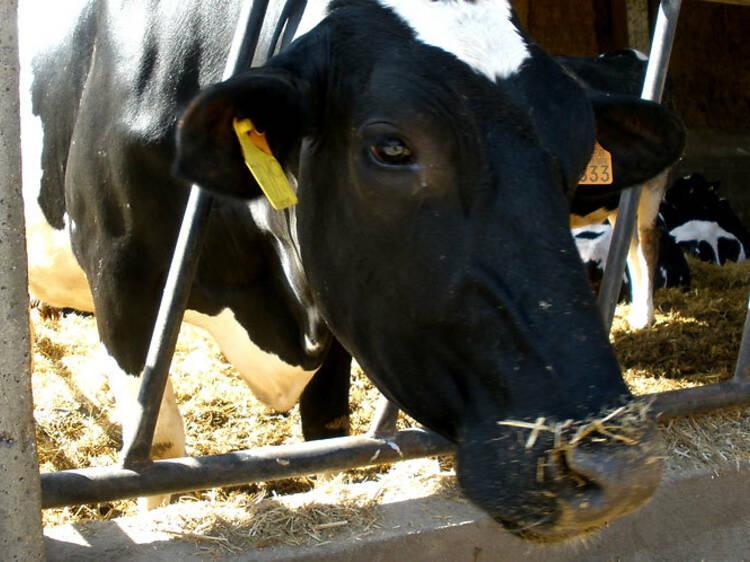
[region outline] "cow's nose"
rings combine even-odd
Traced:
[[[651,497],[661,478],[663,469],[664,445],[655,424],[651,424],[641,435],[637,442],[612,442],[602,443],[595,439],[586,440],[560,453],[560,470],[572,485],[566,487],[557,494],[558,506],[558,516],[548,531],[552,535],[579,532],[584,529],[597,527],[610,520],[628,513],[639,507]]]

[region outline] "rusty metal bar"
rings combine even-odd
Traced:
[[[598,297],[598,303],[606,329],[610,331],[622,282],[628,251],[636,224],[638,204],[641,196],[641,185],[626,189],[621,193],[616,223],[614,227],[606,265]],[[661,0],[641,97],[646,100],[660,102],[663,93],[681,4],[681,0]]]
[[[433,433],[418,428],[398,432],[384,439],[361,436],[336,438],[290,445],[257,448],[220,455],[161,460],[133,469],[113,467],[70,470],[42,475],[42,507],[47,508],[164,493],[170,493],[271,480],[358,467],[390,463],[401,460],[453,453],[453,444]]]

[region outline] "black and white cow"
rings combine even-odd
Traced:
[[[555,434],[545,430],[527,441],[528,431],[504,422],[581,420],[630,399],[591,294],[569,230],[569,213],[598,195],[594,188],[576,195],[577,184],[597,139],[614,157],[615,190],[655,177],[676,160],[684,142],[683,126],[669,110],[633,97],[585,88],[521,31],[509,1],[347,0],[308,3],[295,41],[266,63],[217,86],[240,2],[82,2],[74,18],[71,5],[22,3],[22,40],[49,42],[23,52],[33,71],[23,74],[32,98],[26,102],[23,134],[32,292],[47,302],[95,308],[103,348],[126,381],[140,371],[170,253],[191,180],[218,194],[189,302],[190,318],[210,330],[262,400],[282,409],[292,405],[312,376],[316,400],[303,400],[303,415],[320,429],[337,420],[351,353],[385,395],[419,421],[457,444],[458,478],[465,494],[511,530],[546,537],[569,537],[634,509],[650,496],[660,477],[659,440],[650,424],[634,447],[593,442],[551,455]],[[271,149],[296,187],[299,205],[274,212],[245,166],[232,127],[233,118],[249,118],[266,134]],[[167,395],[154,447],[164,455],[181,454],[184,447],[172,395]],[[272,3],[262,38],[273,37],[273,21],[283,6]]]
[[[690,284],[690,270],[684,254],[712,263],[722,265],[728,261],[739,262],[747,260],[747,249],[750,243],[750,234],[732,210],[727,199],[719,196],[717,184],[708,182],[700,173],[693,173],[677,180],[668,188],[659,209],[656,224],[658,235],[658,256],[653,281],[653,289],[679,287],[688,288]],[[575,241],[590,280],[595,288],[601,279],[606,262],[612,235],[612,226],[606,224],[572,228]],[[630,289],[630,276],[625,273],[621,298],[629,301]]]
[[[654,321],[653,295],[659,250],[659,233],[657,225],[658,210],[665,193],[669,172],[668,168],[642,184],[642,193],[638,208],[637,226],[628,251],[627,264],[631,287],[632,304],[628,320],[631,328],[643,328]],[[646,55],[634,50],[624,50],[604,54],[595,59],[587,57],[557,57],[558,61],[575,74],[580,83],[586,87],[636,96],[641,94],[647,60]],[[619,192],[615,189],[604,189],[600,186],[580,186],[582,204],[572,206],[571,228],[602,224],[606,218],[614,225],[617,215]],[[637,151],[649,151],[660,139],[653,138],[637,147]],[[670,93],[668,89],[664,99],[669,103]],[[633,165],[638,165],[637,158]]]
[[[658,256],[653,282],[654,289],[663,288],[689,288],[691,279],[689,266],[681,249],[674,237],[668,232],[662,218],[657,216],[657,229],[659,233]],[[606,265],[613,232],[613,227],[607,223],[583,227],[579,227],[572,229],[575,242],[592,286],[597,289],[602,278]],[[620,300],[631,301],[631,283],[629,273],[626,269],[623,279],[623,283]]]
[[[660,213],[670,233],[687,254],[706,261],[722,265],[727,261],[740,262],[747,259],[747,253],[750,248],[750,234],[732,210],[727,199],[719,196],[717,185],[710,183],[700,174],[696,173],[680,178],[667,190],[664,201],[660,208]]]

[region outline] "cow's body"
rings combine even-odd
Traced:
[[[658,255],[653,281],[654,289],[663,288],[689,288],[691,279],[689,267],[685,257],[675,238],[667,231],[663,221],[657,219],[657,228],[659,232]],[[573,233],[579,253],[586,269],[588,277],[594,288],[598,289],[605,269],[613,232],[611,225],[605,224],[574,228]],[[623,285],[620,295],[620,300],[631,301],[631,282],[627,269],[623,278]]]
[[[74,289],[84,296],[87,279],[104,347],[125,374],[139,373],[190,180],[221,195],[216,199],[188,307],[221,334],[231,324],[236,338],[217,338],[232,362],[229,346],[248,359],[245,376],[256,377],[260,363],[287,377],[277,407],[289,407],[316,369],[310,400],[301,404],[316,427],[340,432],[341,392],[351,353],[382,391],[406,412],[458,444],[459,479],[467,495],[512,529],[553,537],[574,534],[634,508],[647,497],[659,476],[653,438],[646,425],[633,451],[593,444],[540,464],[554,442],[550,433],[518,448],[517,426],[497,422],[580,419],[620,404],[629,395],[603,329],[569,231],[568,207],[596,138],[614,155],[617,189],[661,173],[680,153],[684,134],[677,119],[657,106],[583,89],[521,31],[508,2],[334,1],[325,20],[319,3],[310,3],[299,30],[308,32],[264,66],[194,96],[219,78],[236,18],[237,2],[189,2],[155,8],[150,2],[84,4],[70,36],[34,59],[33,100],[24,123],[44,125],[41,209],[50,226],[69,231],[73,252],[85,276],[71,267]],[[300,204],[281,212],[273,211],[243,163],[231,125],[233,117],[252,119],[293,181]],[[661,141],[648,155],[637,154],[641,168],[632,164],[632,146],[638,146],[644,129]],[[179,418],[168,395],[163,406],[174,425]],[[586,503],[570,483],[586,481]],[[629,467],[617,479],[608,478],[612,465]],[[64,253],[63,233],[50,237]],[[24,148],[34,149],[24,124]],[[274,34],[271,23],[261,37]]]
[[[702,260],[722,265],[728,261],[740,262],[746,260],[750,246],[750,234],[732,210],[727,199],[718,196],[718,188],[705,180],[700,174],[693,174],[679,179],[667,190],[664,203],[660,210],[667,228],[686,253]]]
[[[750,234],[732,210],[727,199],[719,196],[717,186],[706,181],[702,175],[696,173],[678,179],[667,189],[654,224],[658,234],[658,250],[653,281],[654,289],[679,287],[686,288],[690,286],[690,271],[685,255],[722,266],[726,261],[739,262],[747,260],[747,250],[750,246]],[[606,262],[612,235],[612,227],[608,224],[574,227],[573,232],[578,250],[592,282],[596,287],[601,279]],[[628,295],[620,294],[627,300],[631,289],[627,287]],[[623,278],[623,291],[627,281]]]
[[[219,80],[232,36],[238,3],[230,3],[217,10],[215,4],[197,2],[180,10],[155,11],[147,4],[131,3],[118,7],[104,3],[80,2],[78,14],[67,3],[50,16],[51,27],[38,31],[38,12],[31,3],[21,7],[21,28],[34,30],[21,47],[26,60],[22,70],[23,150],[30,293],[49,305],[95,312],[103,345],[101,365],[115,393],[126,439],[134,430],[132,413],[139,385],[136,375],[140,373],[187,192],[186,185],[171,176],[168,157],[153,159],[153,154],[170,154],[174,141],[174,126],[179,112],[200,89]],[[207,330],[259,399],[275,409],[285,412],[297,403],[316,370],[334,390],[321,398],[310,385],[310,404],[302,403],[307,438],[341,435],[347,432],[348,355],[336,344],[326,368],[319,369],[331,343],[326,329],[316,333],[320,324],[313,307],[304,308],[288,291],[284,268],[299,266],[279,262],[273,247],[291,243],[281,227],[269,236],[263,215],[254,223],[245,206],[227,200],[215,202],[209,233],[185,319]],[[185,456],[183,425],[171,389],[167,389],[154,440],[155,457]],[[180,46],[170,45],[167,29],[180,28],[187,13],[194,28]],[[271,2],[262,37],[272,34],[274,17],[283,5]],[[141,22],[135,28],[101,27],[102,21]],[[169,76],[173,68],[187,69],[178,86]],[[27,98],[33,78],[33,98]],[[161,498],[152,498],[147,505],[159,503]],[[44,11],[58,9],[45,4]]]

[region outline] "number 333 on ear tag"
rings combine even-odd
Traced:
[[[613,183],[612,162],[612,158],[611,153],[606,150],[596,141],[592,156],[582,176],[579,181],[579,184],[588,185],[609,185]]]
[[[249,118],[240,120],[235,118],[232,123],[241,147],[246,164],[273,208],[278,211],[297,204],[298,199],[279,163],[273,155],[266,141],[265,133],[259,133]]]

